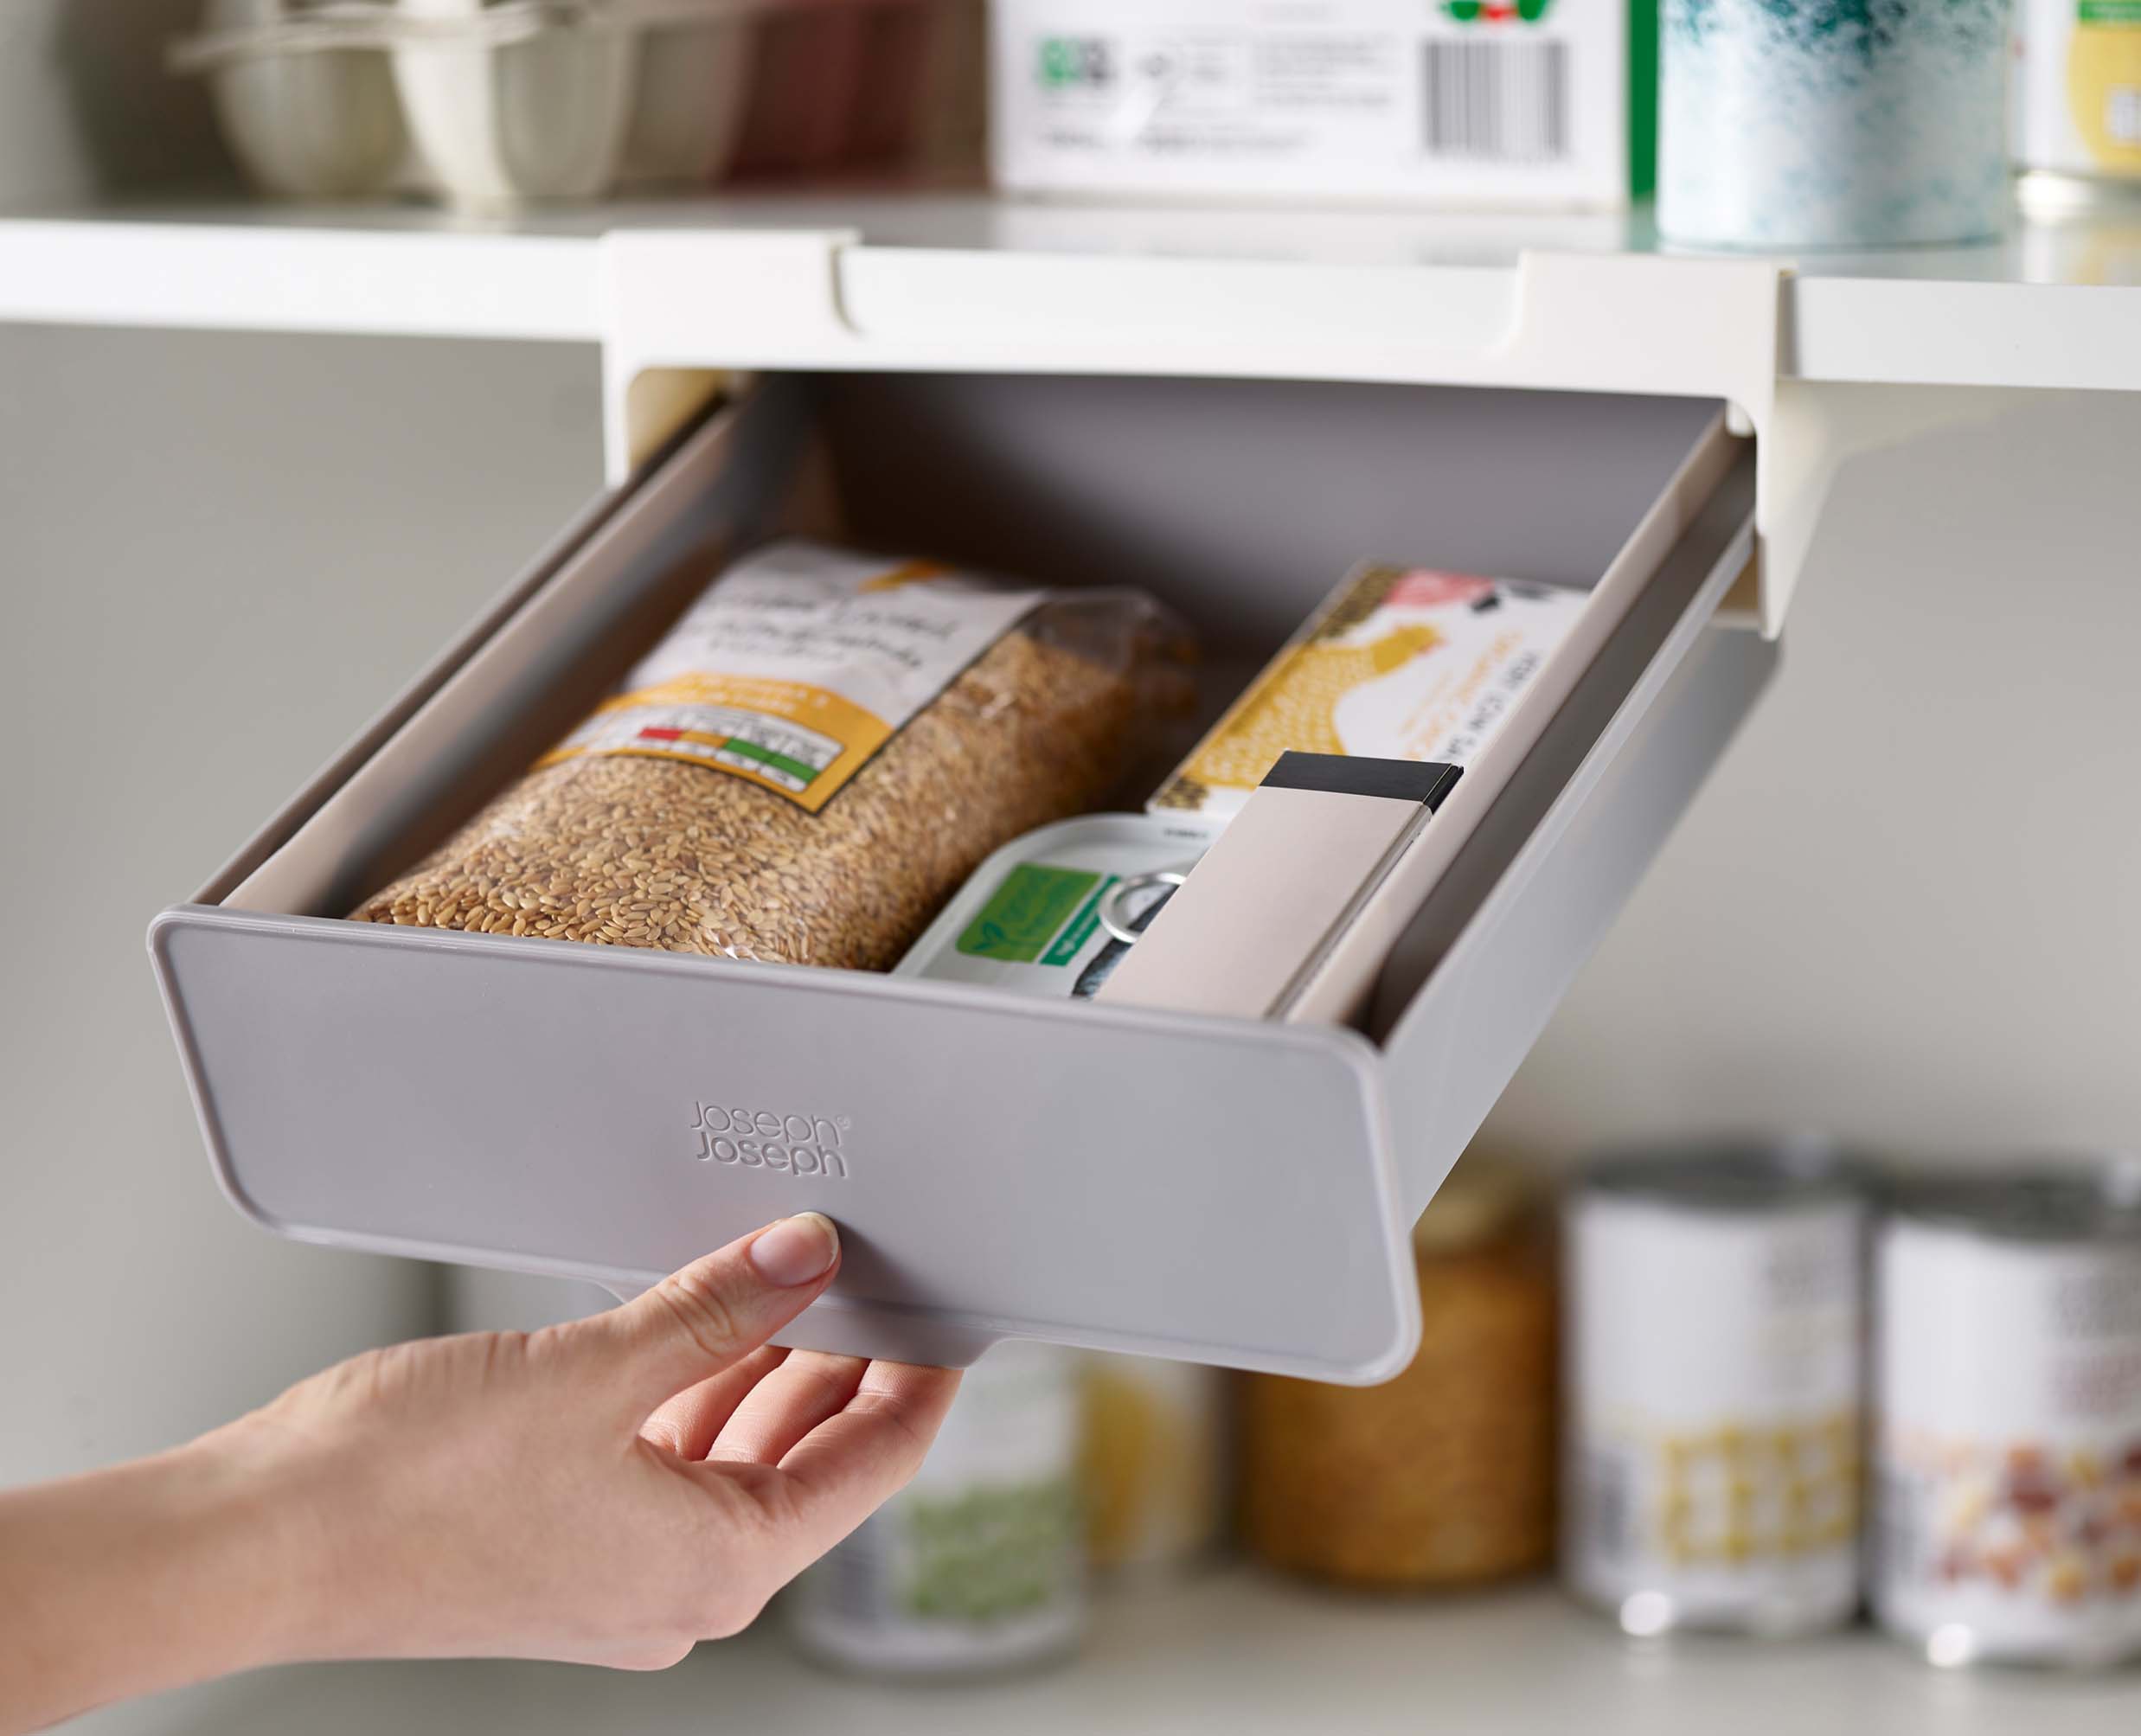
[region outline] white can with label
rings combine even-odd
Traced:
[[[2127,1162],[1926,1181],[1907,1189],[1879,1235],[1875,1609],[1882,1625],[1946,1665],[1983,1661],[2104,1665],[2141,1656],[2141,1164]]]
[[[2022,173],[2022,195],[2034,211],[2054,214],[2094,208],[2107,191],[2131,198],[2141,189],[2141,0],[2018,0],[2014,16],[2016,75],[2010,86],[2013,155]]]
[[[1117,1582],[1157,1581],[1192,1570],[1210,1560],[1223,1527],[1227,1496],[1228,1388],[1222,1371],[1200,1364],[1096,1353],[1083,1359],[1084,1440],[1082,1491],[1088,1560],[1096,1573]]]
[[[1080,1413],[1076,1355],[1054,1346],[1012,1340],[996,1345],[967,1371],[950,1414],[915,1478],[794,1584],[785,1601],[792,1635],[805,1652],[836,1667],[881,1675],[950,1675],[1010,1669],[1067,1656],[1083,1636],[1087,1610],[1082,1531],[1077,1495]]]
[[[1597,1165],[1569,1200],[1565,1315],[1566,1433],[1562,1566],[1572,1590],[1638,1637],[1687,1627],[1780,1634],[1815,1630],[1847,1621],[1858,1604],[1858,1510],[1866,1206],[1858,1180],[1824,1143],[1691,1146]]]

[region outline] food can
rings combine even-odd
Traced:
[[[882,1675],[955,1675],[1000,1672],[1066,1656],[1082,1637],[1087,1613],[1082,1534],[1076,1493],[1080,1417],[1076,1355],[1058,1347],[1010,1340],[995,1346],[967,1371],[949,1415],[916,1477],[795,1583],[785,1600],[791,1633],[807,1655],[837,1668]]]
[[[2100,1666],[2141,1656],[2141,1164],[2129,1159],[1925,1179],[1904,1189],[1879,1234],[1874,1605],[1880,1623],[1944,1666],[1980,1661]]]
[[[1095,1572],[1118,1583],[1157,1582],[1194,1569],[1211,1559],[1222,1528],[1227,1486],[1228,1387],[1222,1371],[1199,1364],[1132,1356],[1094,1354],[1082,1360],[1084,1441],[1081,1489],[1088,1562]]]
[[[1662,0],[1657,220],[1661,233],[1672,242],[1741,248],[1867,247],[1978,240],[2002,230],[2010,195],[2004,141],[2010,36],[2007,0],[1884,0],[1878,6],[1829,0]]]
[[[2017,0],[2011,129],[2022,198],[2033,211],[2055,215],[2093,208],[2108,195],[2131,200],[2141,188],[2141,0]]]
[[[1687,1627],[1782,1635],[1827,1629],[1849,1619],[1859,1600],[1858,1534],[1867,1203],[1858,1175],[1824,1141],[1698,1145],[1610,1159],[1593,1167],[1570,1196],[1566,1214],[1563,1571],[1573,1591],[1640,1637]]]
[[[998,987],[1046,998],[1091,998],[1218,834],[1223,822],[1193,816],[1113,813],[1077,817],[1035,830],[990,855],[894,968],[894,973]]]
[[[1346,1387],[1269,1375],[1251,1376],[1244,1386],[1242,1524],[1246,1546],[1257,1559],[1285,1571],[1353,1588],[1388,1592],[1452,1588],[1542,1570],[1552,1559],[1554,1496],[1555,1293],[1550,1219],[1535,1183],[1523,1170],[1476,1151],[1466,1153],[1420,1218],[1413,1239],[1423,1325],[1420,1349],[1402,1374],[1376,1387]]]

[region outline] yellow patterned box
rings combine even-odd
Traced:
[[[1231,818],[1283,753],[1292,751],[1464,764],[1478,755],[1574,624],[1588,598],[1582,591],[1381,563],[1356,567],[1304,628],[1264,669],[1147,805],[1155,810],[1191,810]]]

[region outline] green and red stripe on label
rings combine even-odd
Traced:
[[[729,736],[714,749],[766,766],[805,785],[818,777],[820,769],[742,737]],[[638,730],[633,740],[657,745],[674,744],[692,733],[679,728],[649,726]]]

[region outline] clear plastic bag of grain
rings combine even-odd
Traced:
[[[644,946],[718,956],[871,970],[888,969],[981,860],[1009,838],[1101,802],[1150,749],[1153,726],[1183,716],[1193,701],[1189,641],[1177,620],[1143,593],[1019,590],[917,561],[895,562],[793,541],[760,550],[724,572],[596,713],[428,858],[352,913],[358,920]]]

